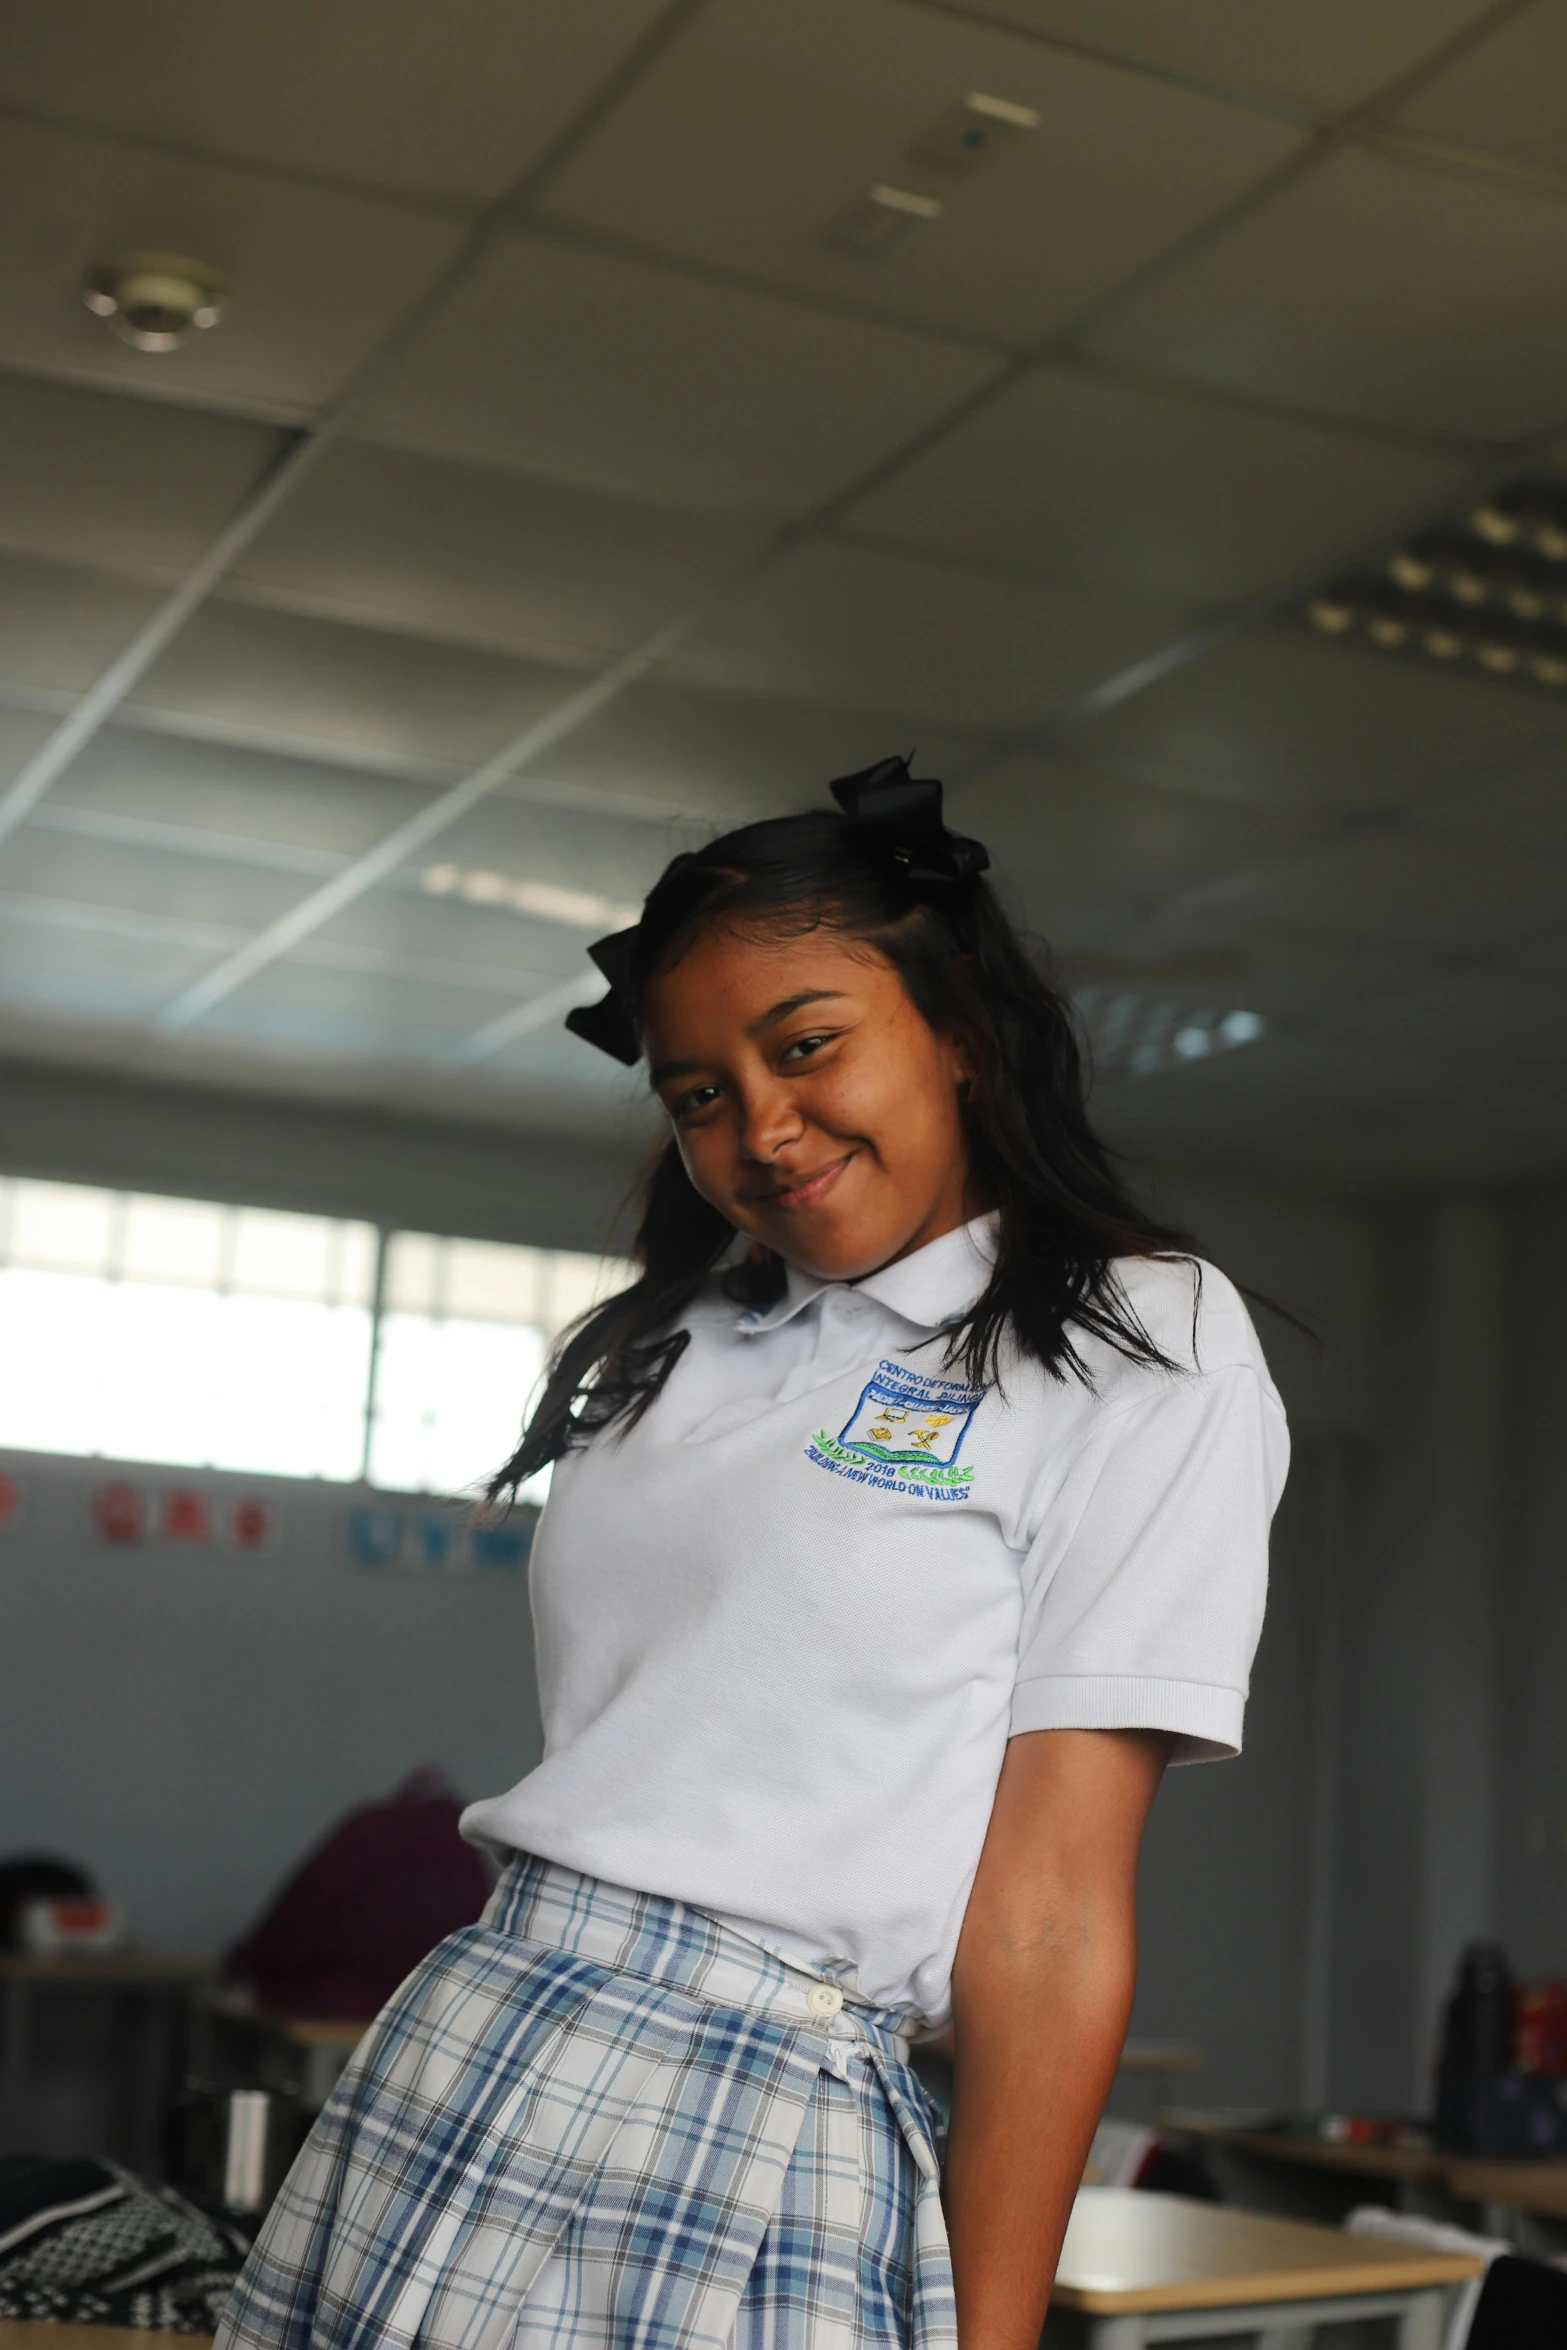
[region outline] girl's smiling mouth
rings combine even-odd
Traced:
[[[850,1152],[814,1173],[766,1190],[751,1192],[748,1197],[761,1207],[780,1207],[790,1210],[814,1207],[826,1198],[855,1154]]]

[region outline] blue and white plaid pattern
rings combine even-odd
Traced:
[[[825,2020],[809,2004],[822,1979],[790,1966],[698,1911],[525,1857],[508,1867],[480,1923],[444,1941],[400,1989],[361,2044],[283,2186],[231,2299],[215,2348],[222,2350],[685,2350],[956,2349],[953,2295],[930,2114],[893,2016],[853,2001]]]

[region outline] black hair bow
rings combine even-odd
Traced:
[[[634,1065],[642,1053],[633,1012],[632,955],[639,924],[601,939],[590,945],[587,953],[609,983],[609,993],[596,1004],[576,1007],[566,1013],[565,1026],[574,1034],[627,1065]]]
[[[942,819],[943,790],[939,781],[913,778],[908,758],[896,754],[864,770],[835,780],[829,787],[850,824],[865,840],[883,849],[905,872],[911,883],[954,885],[980,875],[990,864],[988,851],[980,841],[948,831]],[[633,958],[640,924],[593,942],[587,951],[608,983],[609,993],[596,1004],[571,1009],[564,1024],[574,1034],[629,1066],[642,1056],[634,1012]],[[676,859],[668,872],[694,861],[688,854]]]
[[[939,780],[914,778],[908,757],[894,755],[831,783],[831,792],[856,830],[885,849],[906,871],[910,881],[939,884],[960,882],[978,876],[990,866],[989,852],[980,841],[949,831],[942,820],[943,788]]]

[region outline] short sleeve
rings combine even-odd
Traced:
[[[1175,1733],[1177,1762],[1238,1754],[1249,1675],[1265,1607],[1269,1527],[1288,1464],[1288,1441],[1282,1411],[1269,1383],[1247,1364],[1155,1375],[1145,1396],[1121,1409],[1085,1444],[1048,1509],[1024,1563],[1024,1603],[1012,1733],[1049,1728],[1154,1728]]]

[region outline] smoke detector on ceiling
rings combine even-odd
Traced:
[[[81,291],[84,304],[136,349],[161,353],[176,349],[194,334],[216,325],[226,310],[229,290],[225,279],[215,270],[189,257],[162,252],[138,251],[121,255],[92,269]]]

